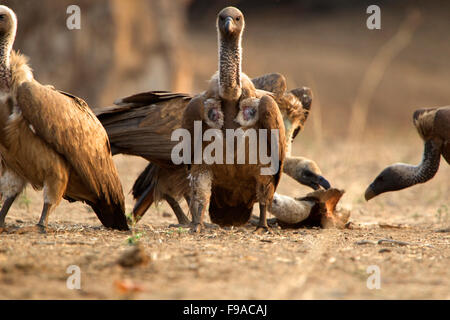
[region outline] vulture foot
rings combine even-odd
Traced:
[[[204,227],[203,224],[197,223],[191,223],[190,226],[190,232],[194,234],[200,234]]]
[[[269,228],[268,226],[257,226],[256,231],[255,229],[254,234],[260,235],[267,234],[271,234],[272,232]]]
[[[38,224],[38,225],[27,227],[23,227],[16,230],[12,233],[20,234],[35,233],[45,234],[48,234],[49,232],[48,228],[44,226]]]
[[[278,225],[278,220],[275,218],[270,218],[272,219],[267,219],[267,223],[270,228],[276,228]],[[259,220],[259,218],[257,216],[253,215],[250,220],[249,223],[253,226],[258,226]]]

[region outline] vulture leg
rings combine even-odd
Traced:
[[[255,232],[260,234],[269,232],[269,230],[267,222],[267,207],[265,203],[261,203],[261,201],[259,205],[260,211],[259,222],[256,230],[255,231]]]
[[[13,203],[17,197],[18,195],[18,193],[15,195],[7,198],[4,203],[0,212],[0,228],[4,228],[5,224],[5,219],[10,208]]]
[[[50,214],[56,207],[60,202],[67,188],[69,174],[67,170],[58,170],[57,175],[53,176],[49,180],[45,182],[44,187],[44,204],[40,219],[37,225],[40,232],[45,232],[47,227],[48,222],[48,218]]]
[[[51,212],[55,209],[56,205],[57,204],[45,203],[44,204],[41,216],[39,221],[37,225],[42,231],[46,231],[45,230],[47,227],[48,222],[48,218]]]
[[[185,225],[185,226],[190,224],[190,220],[189,219],[185,214],[177,201],[169,195],[165,194],[167,195],[164,195],[164,199],[168,202],[169,206],[171,207],[175,214],[178,220],[179,225]]]
[[[208,207],[210,196],[211,198],[211,187],[212,177],[211,173],[207,170],[203,170],[197,166],[191,168],[191,200],[189,204],[190,210],[192,216],[191,231],[193,233],[199,233],[204,226],[203,221],[205,213]]]

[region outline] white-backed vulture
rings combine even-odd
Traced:
[[[182,115],[191,97],[184,94],[157,92],[147,92],[117,100],[115,106],[96,109],[95,113],[107,131],[111,144],[113,155],[121,153],[139,156],[154,162],[150,163],[139,176],[133,186],[133,195],[136,201],[133,211],[133,218],[135,222],[139,221],[153,202],[166,200],[171,207],[177,217],[179,224],[185,225],[190,222],[177,202],[183,198],[188,198],[189,191],[188,174],[186,167],[182,165],[173,166],[169,158],[170,150],[175,144],[170,140],[170,136],[173,131],[180,128]],[[303,128],[310,112],[312,100],[312,94],[310,89],[305,87],[288,91],[285,78],[279,74],[269,74],[252,80],[256,88],[272,92],[283,117],[286,130],[286,143],[290,152],[292,141]],[[328,181],[321,176],[321,171],[314,161],[301,157],[287,157],[282,171],[299,182],[314,189],[322,187],[326,189],[330,188]]]
[[[192,99],[187,106],[183,116],[183,126],[191,135],[192,151],[196,149],[196,135],[195,122],[202,123],[202,135],[209,128],[219,129],[223,136],[223,155],[229,155],[228,145],[235,147],[234,138],[226,138],[226,130],[232,129],[247,132],[251,128],[257,132],[259,151],[264,143],[277,163],[270,174],[262,174],[262,168],[268,169],[259,156],[255,164],[250,163],[249,153],[256,145],[250,145],[249,140],[245,139],[245,164],[238,164],[238,148],[233,150],[233,164],[218,163],[207,164],[202,160],[200,165],[194,160],[190,170],[190,181],[191,193],[189,206],[192,217],[191,232],[200,232],[203,226],[203,217],[208,208],[212,222],[222,226],[243,224],[249,221],[254,203],[259,202],[260,213],[257,231],[268,231],[267,212],[271,205],[274,193],[281,177],[286,153],[285,130],[281,113],[274,99],[268,93],[262,96],[257,96],[255,86],[241,70],[242,49],[241,45],[242,33],[245,25],[243,13],[233,7],[227,7],[218,14],[216,22],[219,41],[219,71],[212,79],[208,90]],[[208,145],[202,141],[202,151]],[[264,129],[267,136],[261,136]],[[273,129],[278,135],[271,135]],[[193,153],[192,160],[197,156]]]
[[[67,93],[60,92],[49,86],[43,86],[35,80],[25,57],[12,50],[16,32],[17,22],[14,12],[5,6],[0,6],[0,86],[2,98],[0,105],[0,153],[7,167],[36,189],[44,189],[44,205],[38,225],[42,231],[46,229],[49,215],[59,203],[63,197],[70,201],[83,201],[91,206],[104,226],[121,230],[128,230],[124,209],[124,197],[121,184],[111,155],[109,142],[106,131],[85,102],[81,99]],[[4,223],[8,207],[1,211],[0,218]],[[18,194],[9,197],[14,199]]]
[[[277,194],[274,197],[271,209],[271,213],[275,215],[276,221],[281,227],[286,228],[312,227],[335,228],[343,228],[348,221],[351,213],[347,210],[336,210],[336,206],[343,195],[345,191],[332,188],[327,190],[317,190],[308,194],[304,197],[298,198],[293,198]]]
[[[421,163],[415,166],[401,163],[394,164],[384,169],[370,185],[365,192],[365,197],[367,201],[384,192],[395,191],[407,188],[417,184],[424,183],[433,178],[437,172],[439,167],[441,154],[450,165],[450,106],[430,109],[421,109],[414,112],[413,119],[414,124],[419,134],[424,142],[424,148],[423,157]]]

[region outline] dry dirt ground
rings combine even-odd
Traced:
[[[325,174],[335,186],[347,189],[340,205],[352,210],[353,229],[337,230],[308,229],[288,230],[274,229],[271,235],[254,235],[252,226],[225,230],[209,230],[200,235],[191,235],[186,230],[169,228],[168,224],[176,222],[167,205],[152,208],[133,231],[149,260],[147,264],[130,268],[120,266],[119,260],[131,247],[128,243],[131,233],[106,230],[102,227],[92,211],[85,205],[63,203],[50,218],[51,231],[46,235],[32,232],[23,234],[9,233],[0,234],[0,299],[109,299],[113,298],[162,299],[346,299],[354,298],[371,299],[450,298],[450,234],[441,230],[450,227],[449,177],[450,167],[443,164],[436,177],[427,184],[397,193],[387,194],[368,203],[363,200],[362,192],[369,181],[386,164],[400,160],[414,163],[420,161],[420,141],[412,134],[407,141],[391,141],[371,146],[370,150],[352,150],[359,156],[351,157],[349,149],[336,144],[317,146],[298,141],[294,150],[303,150],[303,154],[321,160],[320,164]],[[38,219],[42,203],[41,194],[29,189],[14,205],[7,219],[8,227],[32,226]],[[125,190],[129,191],[134,178],[146,163],[138,158],[118,156],[116,160]],[[81,268],[81,290],[70,290],[66,288],[67,267],[75,264]],[[299,196],[309,191],[284,175],[279,192],[293,196]],[[372,265],[379,266],[381,274],[381,289],[367,289],[367,268]],[[131,211],[132,199],[127,195],[127,211]],[[383,239],[402,241],[397,243],[376,242]]]

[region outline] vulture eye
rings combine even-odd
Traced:
[[[240,19],[240,17],[236,17],[236,21],[239,21]]]
[[[5,14],[0,14],[0,20],[3,20],[5,18]]]
[[[304,175],[302,176],[309,178],[309,177],[313,177],[314,175],[311,171],[307,170],[304,170],[302,174]]]

